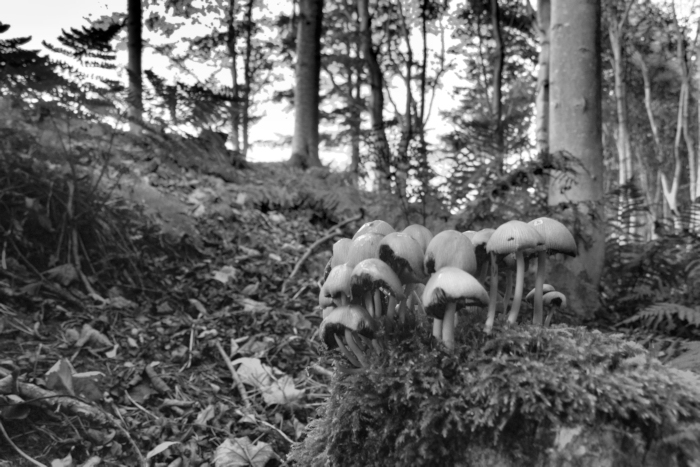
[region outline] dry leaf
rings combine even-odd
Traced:
[[[217,467],[264,467],[268,460],[276,456],[269,444],[262,442],[252,443],[248,437],[232,439],[226,439],[216,450],[213,464]]]

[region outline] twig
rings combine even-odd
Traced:
[[[326,235],[312,244],[298,261],[295,265],[289,277],[284,282],[281,290],[284,294],[288,283],[296,274],[304,263],[318,246],[335,237],[342,234],[340,228],[352,222],[362,219],[364,213],[362,210],[359,215],[341,222],[332,227]]]
[[[227,366],[231,374],[238,391],[241,396],[246,409],[250,409],[251,405],[249,400],[248,395],[242,382],[238,374],[225,350],[223,348],[220,342],[216,339],[215,345]]]
[[[278,433],[286,440],[291,444],[294,444],[294,441],[289,438],[285,433],[278,428],[271,424],[262,420],[258,420],[256,417],[257,422],[266,426],[274,430]]]
[[[9,436],[0,419],[0,431],[8,443],[19,455],[32,464],[39,467],[47,467],[46,465],[39,462],[29,456],[25,453],[17,446],[13,442]]]

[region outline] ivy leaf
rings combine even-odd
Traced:
[[[268,460],[276,456],[269,444],[262,442],[256,442],[254,445],[247,436],[241,438],[227,439],[220,445],[216,449],[214,460],[215,467],[264,467]]]

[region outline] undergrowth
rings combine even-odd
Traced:
[[[330,399],[319,411],[319,418],[310,423],[306,439],[293,448],[290,458],[300,466],[379,466],[480,465],[476,458],[482,449],[494,448],[510,465],[536,465],[552,445],[556,427],[584,425],[590,427],[613,426],[642,442],[623,454],[628,460],[617,465],[640,465],[646,448],[653,443],[674,445],[666,448],[679,460],[698,453],[698,439],[692,427],[700,420],[700,392],[697,377],[668,368],[649,356],[640,345],[627,341],[620,335],[609,335],[583,328],[558,326],[542,329],[526,326],[500,331],[487,339],[465,326],[467,343],[452,357],[432,347],[429,326],[423,326],[418,333],[408,333],[390,342],[384,355],[375,359],[367,373],[337,377],[332,382]]]

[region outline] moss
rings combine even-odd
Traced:
[[[668,368],[648,356],[641,346],[624,340],[621,335],[608,335],[583,328],[558,326],[546,329],[527,326],[498,330],[488,338],[478,331],[480,324],[462,321],[462,342],[453,356],[443,352],[430,338],[430,325],[421,322],[416,332],[405,329],[387,343],[388,352],[374,359],[368,372],[354,375],[339,375],[333,380],[330,398],[319,411],[319,417],[309,425],[306,439],[294,446],[289,459],[304,466],[547,465],[570,465],[573,457],[596,459],[595,446],[617,446],[620,456],[610,457],[612,465],[625,465],[620,459],[633,459],[640,466],[650,445],[662,446],[681,460],[698,447],[696,436],[690,443],[682,431],[700,420],[700,380],[693,375]],[[567,426],[579,429],[572,442],[562,444],[560,437]],[[685,439],[673,446],[663,440]]]

